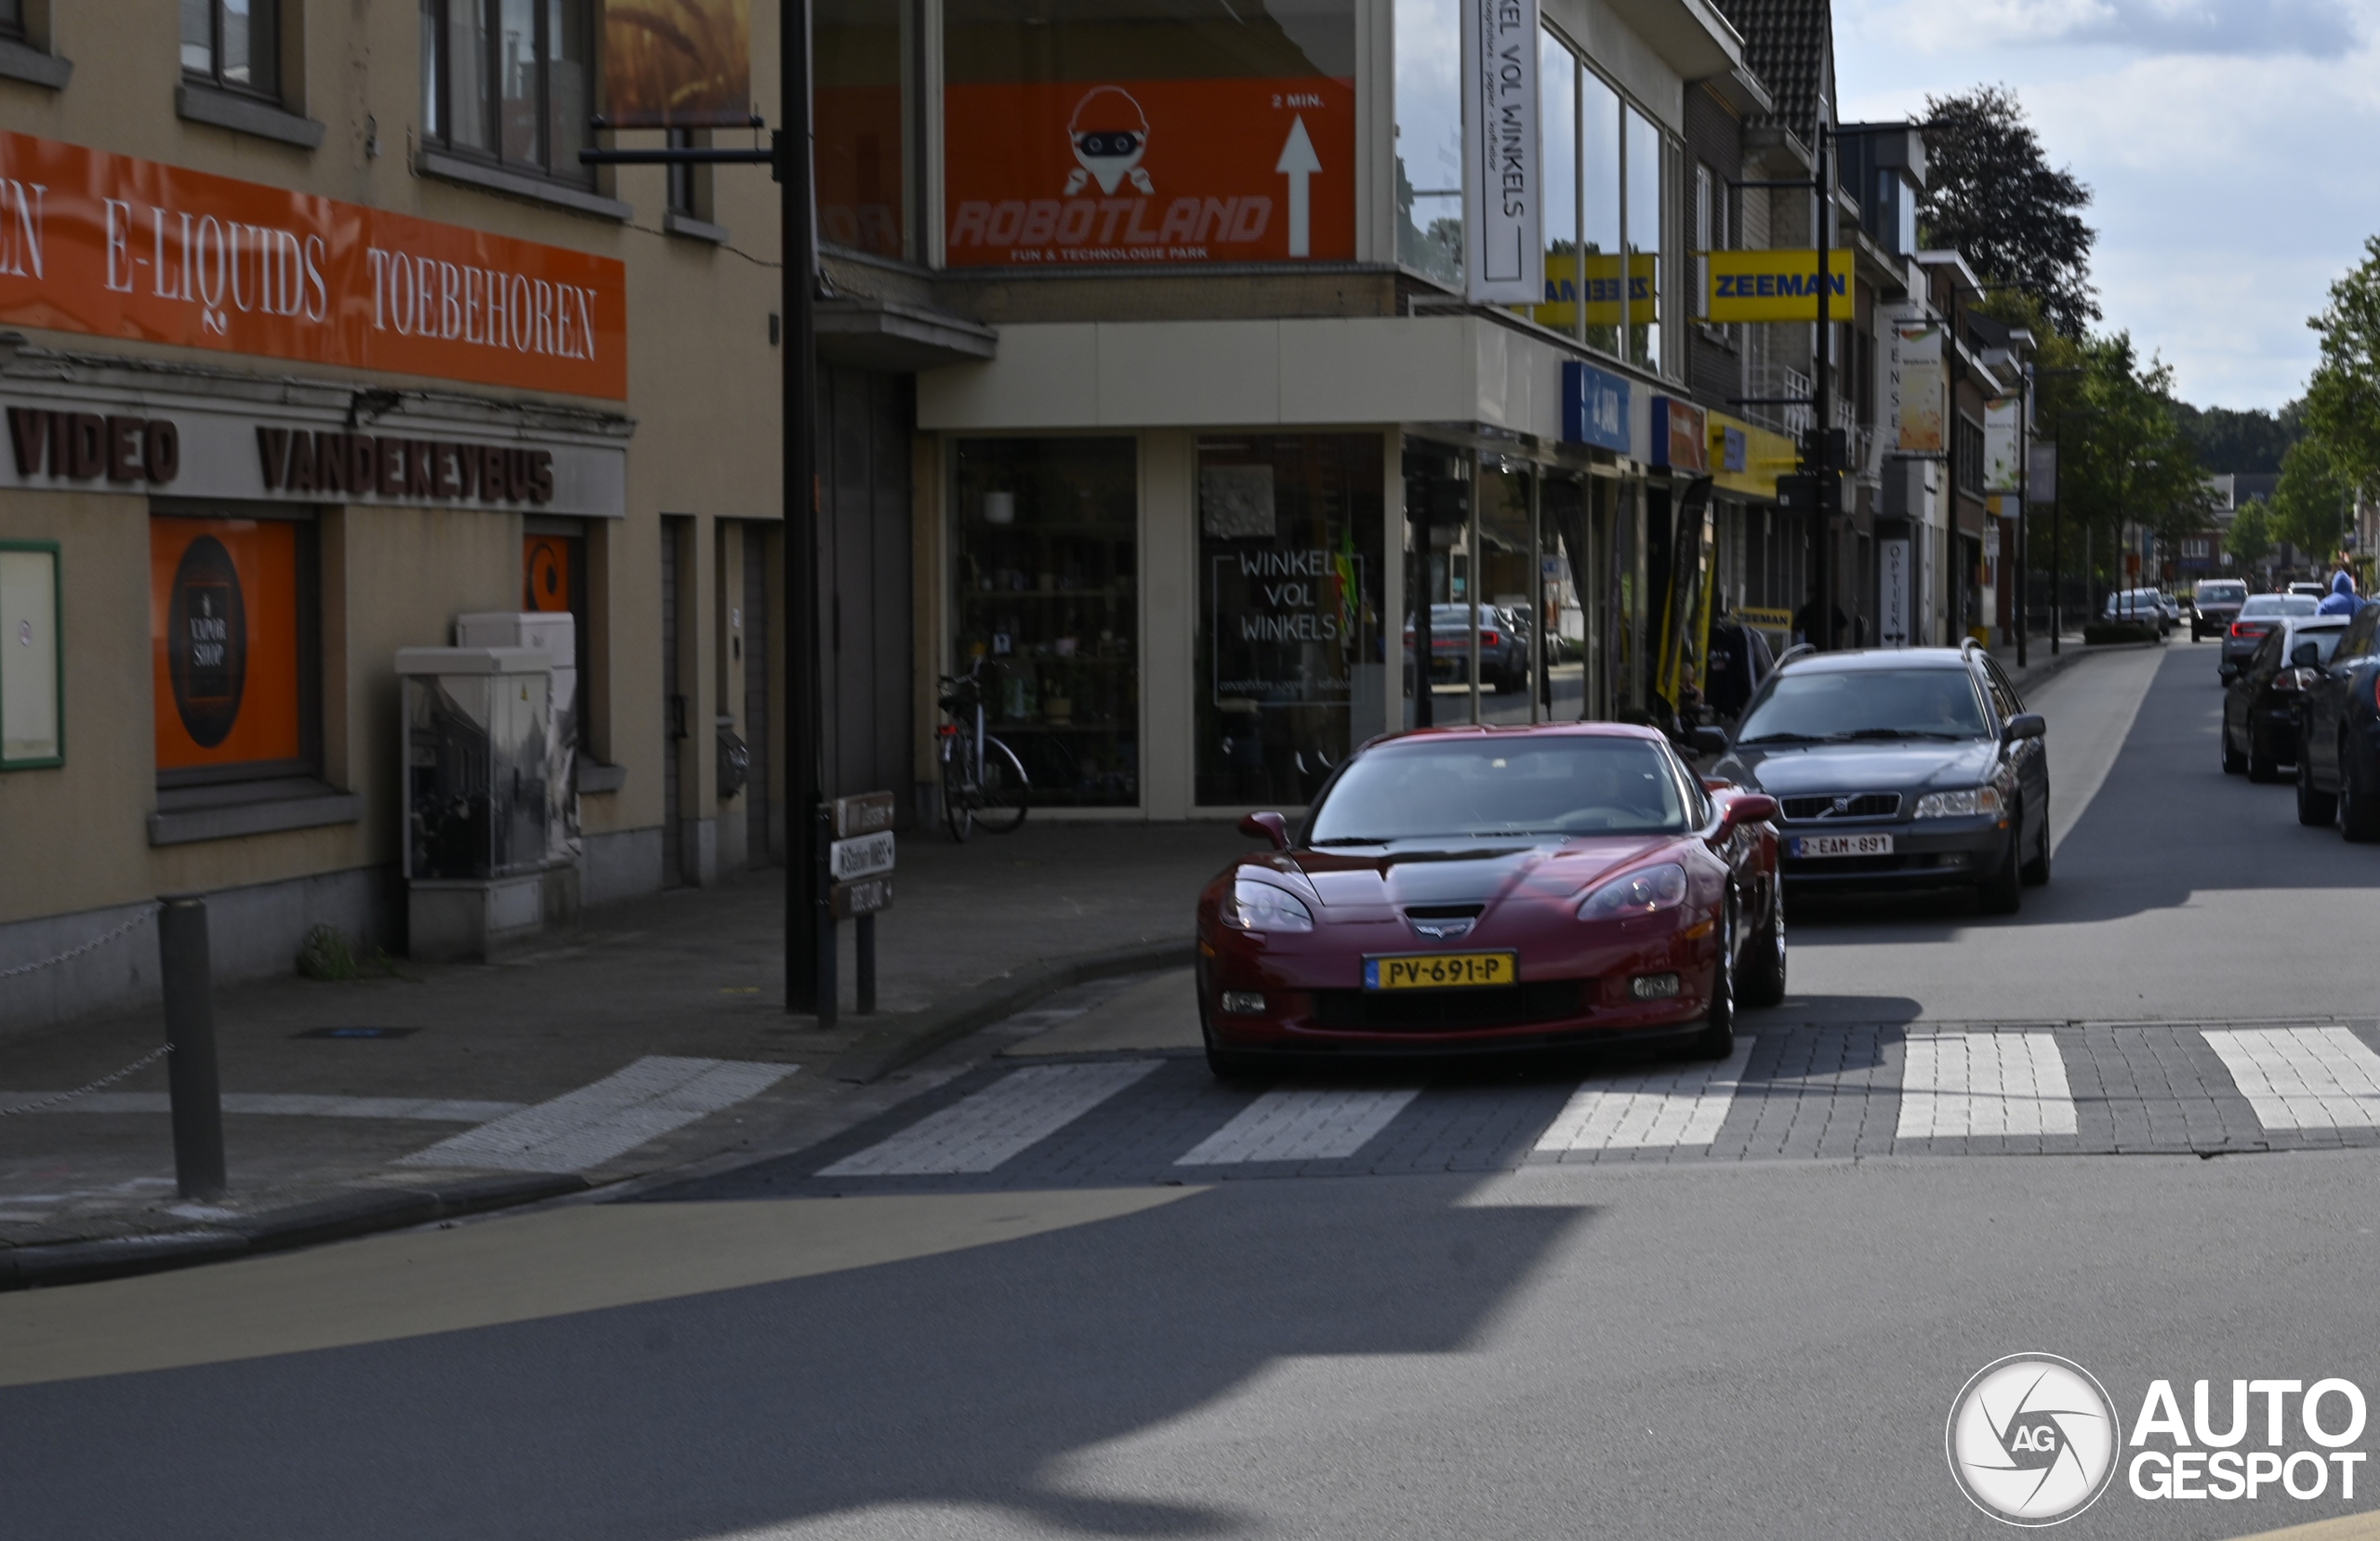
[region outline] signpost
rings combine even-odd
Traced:
[[[821,953],[833,957],[832,926],[844,919],[855,921],[855,1011],[861,1017],[875,1013],[877,988],[875,915],[892,903],[892,874],[895,866],[894,797],[888,791],[840,797],[826,805],[828,842],[826,850],[828,884],[826,889],[824,928],[830,940]],[[822,1027],[833,1024],[836,994],[830,976],[820,994],[819,1015]]]

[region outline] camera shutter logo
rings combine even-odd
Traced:
[[[173,584],[167,639],[171,687],[178,713],[192,740],[203,748],[212,748],[225,741],[237,720],[245,691],[248,645],[245,611],[237,569],[229,552],[215,537],[203,535],[192,541],[178,564]]]
[[[2105,1492],[2114,1474],[2121,1443],[2121,1426],[2104,1387],[2082,1366],[2053,1355],[2027,1352],[2003,1358],[1976,1373],[1954,1400],[1946,1428],[1946,1453],[1952,1474],[1966,1496],[1986,1513],[2014,1526],[2039,1527],[2063,1522],[2088,1508]]]

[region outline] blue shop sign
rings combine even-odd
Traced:
[[[1630,453],[1630,386],[1626,380],[1579,360],[1563,362],[1563,441],[1585,444],[1623,454]]]

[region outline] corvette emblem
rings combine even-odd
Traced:
[[[1456,940],[1467,935],[1476,923],[1471,918],[1453,919],[1413,920],[1409,922],[1416,932],[1424,937],[1438,941]]]

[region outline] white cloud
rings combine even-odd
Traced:
[[[2371,142],[2380,127],[2380,51],[2370,42],[2380,0],[2279,0],[2260,6],[2175,0],[1981,0],[1957,8],[1920,0],[1848,0],[1838,8],[1839,72],[1847,116],[1871,119],[1921,113],[1924,97],[2003,83],[2017,91],[2053,164],[2069,166],[2096,194],[2086,217],[2101,233],[2093,267],[2109,325],[2129,328],[2144,352],[2160,351],[2175,365],[2183,392],[2202,404],[2276,406],[2300,392],[2317,341],[2304,324],[2334,278],[2361,258],[2363,238],[2380,229],[2380,165],[2339,147]]]

